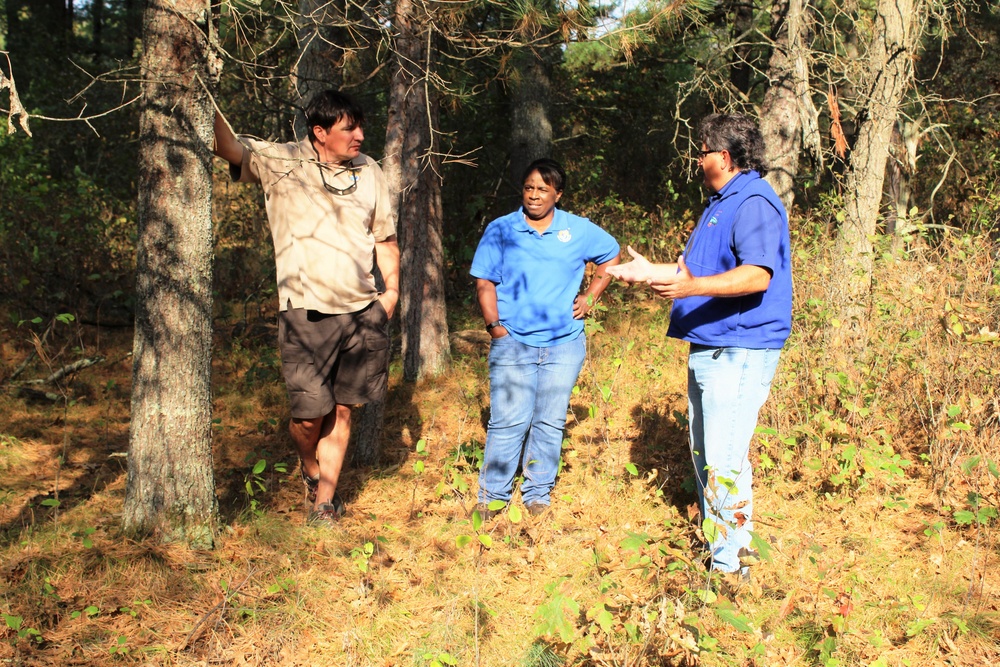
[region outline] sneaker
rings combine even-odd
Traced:
[[[315,504],[316,496],[319,483],[319,478],[313,478],[308,476],[303,468],[300,467],[300,472],[306,491],[306,499],[309,504]]]
[[[336,524],[343,512],[338,512],[336,506],[332,503],[322,503],[310,510],[307,519],[307,525],[317,526],[324,525]]]
[[[541,515],[545,513],[550,508],[549,504],[538,502],[534,502],[526,505],[526,510],[531,516],[536,517]]]

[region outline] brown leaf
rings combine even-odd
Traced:
[[[831,114],[831,134],[834,141],[834,149],[836,154],[842,159],[845,157],[847,149],[847,141],[841,125],[841,117],[836,92],[831,85],[828,92],[828,104]]]
[[[846,592],[842,592],[836,597],[835,604],[837,608],[837,614],[841,616],[846,620],[853,609],[850,594]]]
[[[781,620],[788,616],[795,608],[795,598],[797,594],[797,589],[791,589],[786,596],[778,612],[778,620]]]

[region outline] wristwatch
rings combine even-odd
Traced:
[[[497,328],[495,327],[501,326],[501,322],[499,320],[495,320],[486,325],[485,329],[488,333],[492,331],[492,329]]]

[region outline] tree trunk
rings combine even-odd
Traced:
[[[511,89],[511,137],[509,177],[511,185],[512,206],[520,205],[523,172],[533,160],[551,155],[553,131],[549,116],[549,100],[551,96],[551,66],[546,60],[547,53],[540,54],[533,49],[523,48],[514,53],[515,67]]]
[[[381,439],[384,421],[385,399],[377,401],[372,401],[357,408],[352,416],[352,441],[350,450],[351,462],[356,465],[363,466],[372,466],[378,462],[381,454]],[[381,292],[386,288],[381,272],[376,264],[373,274],[376,281],[376,287]],[[390,350],[392,347],[392,342],[390,337]]]
[[[806,7],[808,0],[776,0],[772,13],[773,38],[774,44],[768,70],[769,86],[765,93],[760,112],[760,128],[765,142],[768,171],[767,179],[781,199],[786,209],[791,211],[794,200],[794,189],[803,143],[804,128],[814,128],[817,111],[812,103],[809,91],[809,70],[806,37],[809,28]]]
[[[104,0],[91,0],[91,29],[92,51],[94,56],[99,57],[103,55],[104,51],[103,37],[104,19]]]
[[[732,13],[729,19],[731,23],[731,33],[734,43],[730,68],[730,82],[738,90],[745,95],[749,93],[751,85],[751,77],[755,64],[749,60],[753,57],[753,51],[750,44],[753,27],[753,3],[736,0],[728,0],[729,8]]]
[[[849,330],[856,329],[865,318],[871,290],[873,263],[873,244],[892,134],[901,102],[912,78],[912,61],[918,32],[915,12],[922,11],[921,0],[879,0],[871,33],[872,37],[864,63],[865,106],[858,114],[857,138],[850,157],[850,164],[845,180],[845,219],[839,231],[837,252],[843,263],[843,268],[831,285],[831,302],[840,306]]]
[[[184,541],[197,548],[212,548],[217,510],[211,451],[211,376],[213,240],[211,218],[211,169],[214,108],[203,83],[210,80],[207,66],[206,35],[197,28],[208,27],[205,2],[182,0],[169,4],[151,0],[144,15],[142,70],[144,79],[140,129],[136,310],[130,443],[123,527],[128,534],[155,534],[161,541]]]
[[[11,76],[17,80],[20,97],[23,101],[44,99],[50,91],[44,89],[46,83],[56,78],[58,72],[63,72],[66,65],[65,56],[69,53],[73,27],[73,5],[66,0],[6,0],[4,9],[6,16],[6,38],[2,49],[8,51],[12,67]],[[37,79],[39,86],[33,91],[32,86]]]
[[[893,236],[894,247],[898,239],[897,234],[907,234],[911,229],[910,213],[912,198],[912,180],[917,164],[917,152],[922,134],[921,129],[922,119],[910,120],[900,117],[893,128],[885,182],[885,194],[890,201],[885,220],[885,234]]]
[[[340,4],[331,0],[299,0],[299,13],[294,17],[299,51],[298,58],[292,67],[291,80],[295,96],[304,108],[316,93],[332,88],[339,88],[342,81],[337,63],[341,53],[330,38],[341,15]],[[295,135],[300,141],[308,135],[303,114],[296,114]]]
[[[430,84],[427,68],[431,66],[427,51],[430,26],[429,16],[420,17],[412,0],[399,0],[395,5],[396,59],[390,89],[385,168],[390,190],[397,196],[397,231],[401,251],[400,274],[400,316],[403,344],[403,377],[410,381],[437,374],[447,368],[450,358],[445,304],[444,261],[442,234],[443,221],[440,186],[440,157],[437,153],[436,130],[438,125],[436,93]]]

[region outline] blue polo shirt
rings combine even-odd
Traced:
[[[789,335],[791,327],[792,291],[791,255],[787,214],[779,198],[769,184],[754,170],[736,176],[711,198],[685,249],[684,260],[692,275],[697,277],[720,274],[744,264],[760,266],[772,272],[769,286],[764,292],[738,297],[716,297],[694,296],[674,300],[668,335],[694,343],[714,347],[768,348],[780,349]]]
[[[524,344],[539,347],[555,346],[573,340],[583,332],[584,322],[573,318],[573,303],[580,290],[586,263],[602,264],[616,257],[620,251],[619,244],[612,236],[587,219],[556,209],[550,227],[541,234],[527,224],[522,208],[489,223],[474,255],[470,273],[475,277],[488,280],[496,284],[500,321],[514,339]]]

